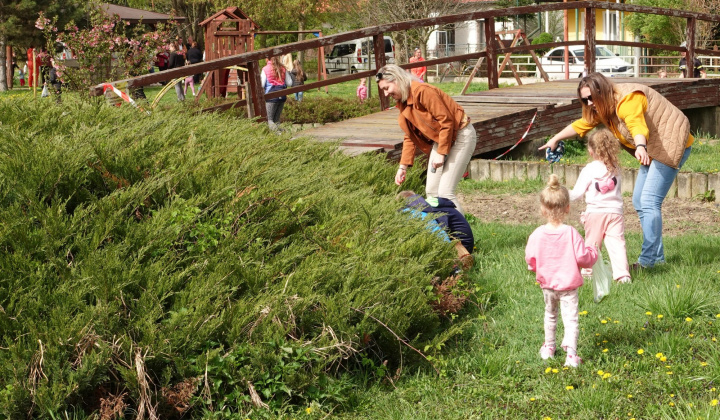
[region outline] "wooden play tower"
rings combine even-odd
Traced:
[[[199,24],[205,30],[205,60],[209,61],[221,58],[249,52],[254,50],[254,42],[253,33],[259,29],[258,25],[237,7],[229,7],[216,13]],[[200,94],[206,93],[209,98],[225,97],[228,92],[238,92],[247,80],[247,73],[233,69],[221,68],[208,72],[207,79],[203,83]]]

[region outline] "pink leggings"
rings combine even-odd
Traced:
[[[560,307],[564,328],[564,335],[561,347],[567,352],[569,348],[576,355],[579,332],[579,298],[577,289],[564,291],[557,291],[550,289],[542,289],[545,303],[545,316],[544,320],[545,338],[545,344],[555,346],[558,308]]]
[[[630,276],[624,234],[624,218],[622,214],[608,213],[584,213],[582,219],[585,229],[585,244],[589,246],[596,244],[600,247],[603,241],[610,260],[614,280]]]

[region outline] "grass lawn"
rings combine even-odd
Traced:
[[[578,346],[584,363],[577,369],[563,367],[564,355],[559,349],[554,360],[542,361],[538,354],[543,338],[543,298],[524,262],[524,248],[528,236],[536,226],[489,224],[471,220],[477,244],[476,266],[470,274],[477,298],[464,315],[473,320],[465,336],[431,360],[442,373],[438,375],[428,366],[419,370],[407,369],[392,385],[385,381],[360,392],[357,410],[340,418],[427,419],[714,419],[720,418],[720,346],[720,296],[714,292],[720,285],[720,236],[689,235],[665,239],[667,264],[635,275],[632,285],[613,285],[610,296],[598,304],[594,303],[591,283],[587,282],[580,290],[581,329]],[[626,239],[631,262],[637,255],[642,241],[641,234],[629,234]],[[537,182],[512,186],[519,193],[538,192]],[[558,326],[558,347],[563,329]]]

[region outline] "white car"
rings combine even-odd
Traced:
[[[369,37],[335,44],[332,50],[325,57],[325,65],[328,73],[356,73],[364,70],[375,69],[373,37]],[[394,43],[390,37],[384,36],[384,50],[386,63],[390,64],[394,64]],[[371,54],[368,57],[368,46]]]
[[[611,51],[603,46],[596,46],[596,71],[600,72],[609,77],[630,77],[634,76],[634,69],[632,65],[617,56]],[[558,47],[551,50],[541,58],[541,64],[550,79],[564,79],[565,74],[564,47]],[[584,46],[569,46],[569,72],[571,78],[581,77],[585,70],[584,59]],[[536,69],[536,77],[540,78],[540,72]]]

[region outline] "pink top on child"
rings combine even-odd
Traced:
[[[528,269],[536,273],[536,280],[541,288],[559,291],[574,290],[583,285],[583,278],[580,272],[580,268],[591,268],[598,258],[598,253],[594,246],[586,246],[582,237],[574,227],[563,224],[556,228],[549,227],[545,225],[538,227],[529,237],[525,253],[525,259],[528,265]]]
[[[359,85],[357,89],[357,97],[362,101],[364,101],[367,97],[367,87],[364,85]]]

